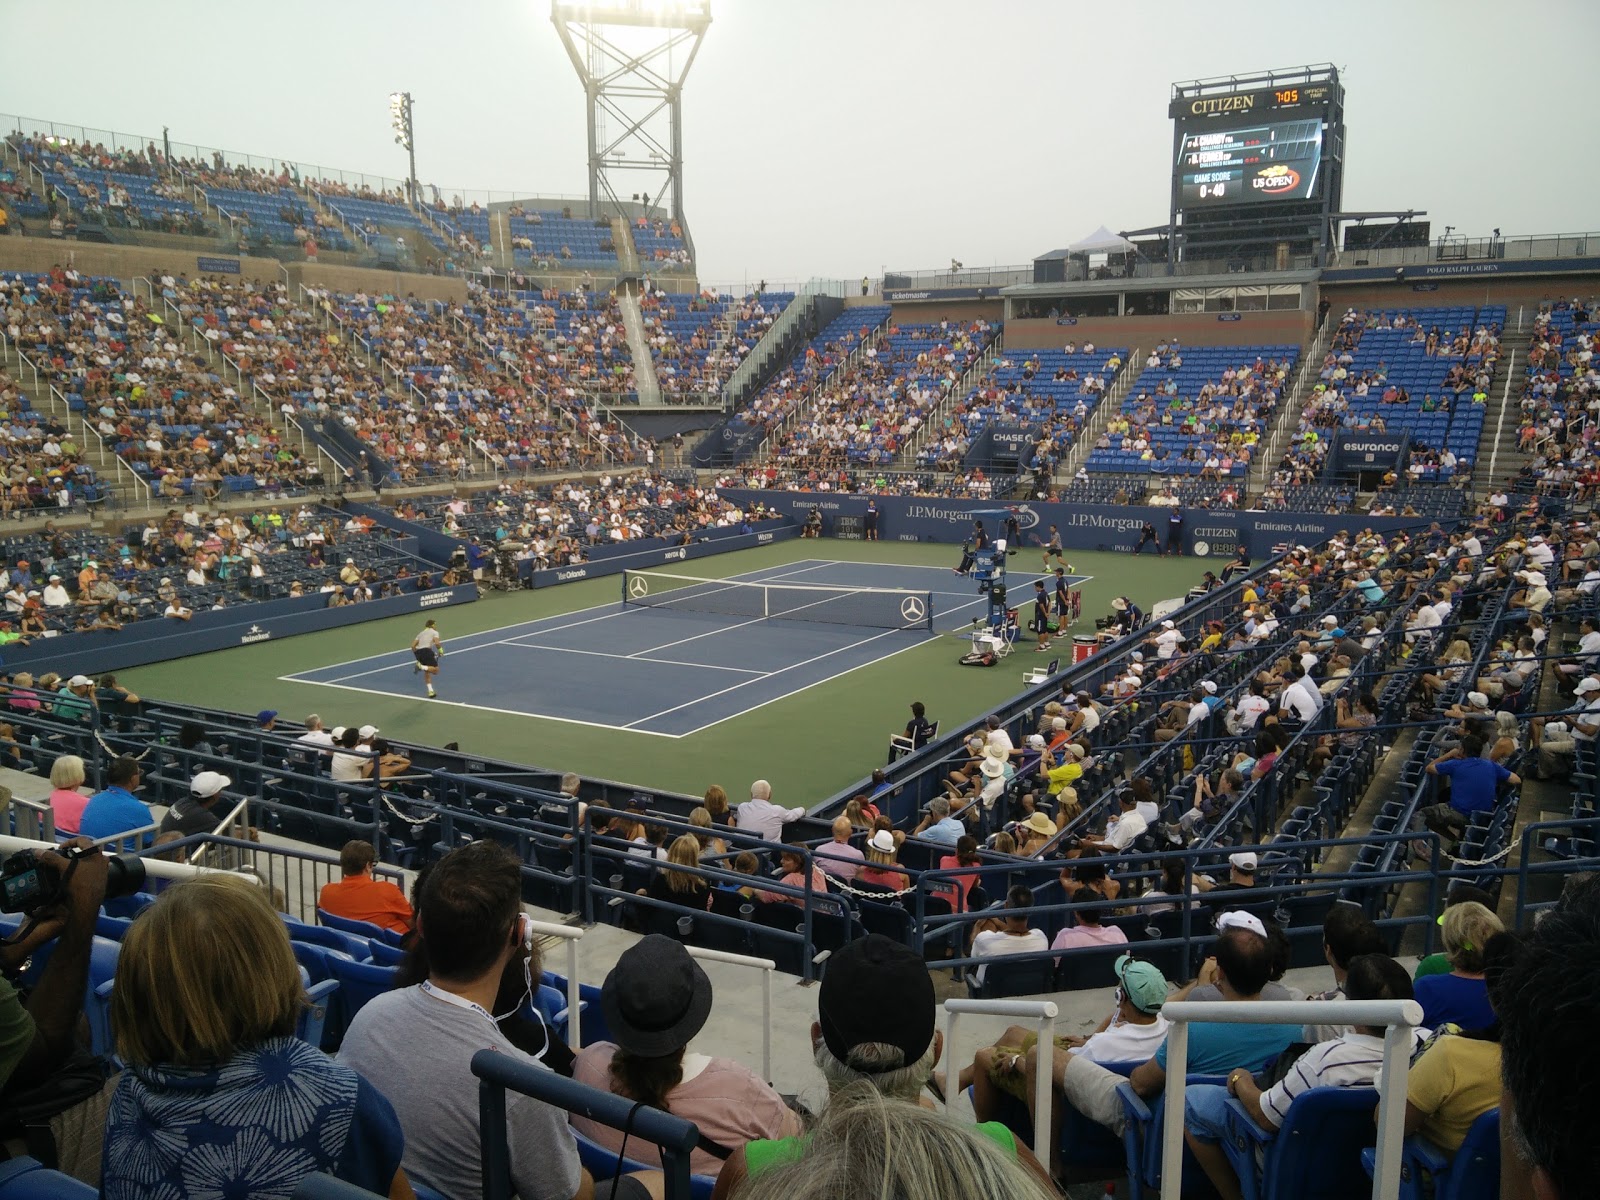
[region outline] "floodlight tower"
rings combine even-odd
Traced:
[[[410,92],[397,92],[390,95],[389,102],[392,130],[395,136],[395,142],[407,150],[409,171],[407,182],[409,197],[412,208],[420,204],[415,164],[414,131],[412,111],[413,101]]]
[[[586,92],[590,216],[601,216],[602,203],[625,215],[624,199],[642,191],[650,208],[660,208],[669,189],[671,193],[670,214],[682,222],[681,89],[711,20],[710,0],[552,0],[551,18]],[[629,189],[626,176],[652,175],[644,188]]]

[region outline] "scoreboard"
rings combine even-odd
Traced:
[[[1318,193],[1323,139],[1321,118],[1244,123],[1207,120],[1181,123],[1176,168],[1182,207],[1189,208],[1314,198]]]

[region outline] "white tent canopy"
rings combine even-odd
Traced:
[[[1086,237],[1068,246],[1069,252],[1087,254],[1122,254],[1134,250],[1133,244],[1127,239],[1111,232],[1103,225]]]

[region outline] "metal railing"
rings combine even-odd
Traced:
[[[1057,1005],[1050,1001],[949,999],[944,1002],[946,1021],[944,1048],[947,1078],[946,1106],[948,1110],[956,1076],[954,1069],[967,1060],[956,1052],[960,1016],[966,1015],[998,1016],[1020,1021],[1036,1022],[1038,1051],[1041,1067],[1035,1073],[1033,1153],[1042,1164],[1051,1162],[1049,1124],[1045,1116],[1050,1110],[1052,1072],[1043,1066],[1054,1044],[1055,1021],[1059,1014]]]
[[[762,1009],[762,1079],[770,1085],[773,1079],[771,1063],[772,1055],[772,974],[778,967],[772,959],[739,954],[696,946],[687,946],[689,957],[702,961],[715,962],[752,968],[762,971],[763,1002]]]
[[[1518,235],[1439,238],[1425,246],[1395,247],[1336,251],[1329,266],[1334,268],[1385,267],[1483,261],[1536,261],[1550,259],[1592,256],[1600,252],[1600,232],[1544,233]]]
[[[1378,1140],[1372,1192],[1373,1200],[1393,1200],[1399,1193],[1408,1072],[1413,1041],[1411,1030],[1422,1023],[1422,1008],[1415,1000],[1335,1001],[1217,1002],[1172,1001],[1162,1006],[1161,1015],[1168,1020],[1165,1105],[1162,1145],[1161,1200],[1181,1199],[1189,1025],[1196,1022],[1227,1024],[1343,1024],[1385,1028],[1381,1090],[1377,1112]]]

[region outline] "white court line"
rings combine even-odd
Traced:
[[[614,732],[624,728],[613,722],[597,722],[522,710],[514,710],[443,698],[427,699],[415,697],[421,703],[428,705],[447,705],[460,709],[487,711],[521,718],[556,721],[560,723],[598,728]],[[319,683],[318,686],[395,699],[410,698],[399,693],[370,688],[356,687],[338,683]],[[670,734],[640,729],[631,732],[677,740],[687,735]],[[280,681],[305,682],[287,677],[280,677]]]
[[[627,655],[555,646],[546,646],[522,642],[513,640],[507,643],[522,648],[583,655],[629,661],[640,661],[636,655]],[[705,663],[676,660],[644,659],[642,662],[731,672],[764,677],[772,673],[753,669],[730,667]]]
[[[465,635],[453,642],[462,642],[512,630],[519,630],[509,637],[486,641],[475,641],[471,644],[450,649],[448,654],[458,654],[481,648],[509,644],[519,637],[556,632],[624,615],[638,609],[609,602],[565,614],[557,614]],[[307,673],[334,670],[363,663],[389,659],[381,667],[336,677],[340,679],[353,679],[406,665],[410,660],[408,651],[392,651],[312,668],[294,674],[278,677],[279,681],[319,684],[324,681],[304,678]],[[825,560],[799,560],[813,564],[795,571],[786,571],[757,581],[742,581],[732,577],[735,582],[766,582],[817,569],[830,564]],[[543,624],[582,613],[599,612],[600,615],[554,625]],[[758,574],[754,571],[744,574]]]
[[[545,713],[514,710],[463,701],[433,699],[434,704],[444,703],[458,708],[475,709],[507,715],[610,730],[624,729],[629,732],[677,740],[688,737],[769,705],[786,699],[864,668],[876,665],[890,658],[940,639],[943,635],[933,633],[907,646],[872,658],[825,677],[804,685],[680,734],[638,728],[639,721],[620,726],[614,723],[588,721]],[[832,656],[846,650],[875,641],[894,633],[908,632],[900,629],[890,629],[780,670],[763,674],[760,679],[742,681],[739,685],[706,695],[639,720],[648,721],[744,686]],[[512,637],[474,644],[457,651],[475,649],[485,645],[517,645],[521,648],[555,649],[551,647],[531,647],[517,641],[518,637],[562,630],[620,615],[631,610],[625,606],[616,610],[608,603],[575,612],[596,612],[602,609],[608,610],[598,616],[517,634]],[[872,566],[918,566],[913,564],[865,564],[848,560],[799,560],[810,565],[744,582],[764,583],[791,577],[833,565]],[[393,698],[405,698],[404,694],[372,688],[357,687],[342,683],[305,679],[298,675],[279,676],[279,681],[300,683]],[[522,622],[465,636],[474,637],[537,625],[569,614],[559,615]],[[392,655],[396,661],[374,670],[341,677],[348,679],[381,672],[406,663],[403,651]],[[391,657],[387,654],[369,656],[312,669],[324,670]],[[987,602],[980,596],[970,596],[963,604],[955,606],[955,611]],[[947,570],[943,568],[922,566],[918,569]],[[729,627],[711,632],[727,632]],[[965,593],[944,593],[951,595],[969,595]],[[751,570],[747,575],[760,574]],[[698,666],[706,664],[682,664]]]
[[[715,691],[706,696],[679,704],[646,717],[640,717],[640,722],[649,722],[659,717],[665,717],[681,709],[687,709],[695,704],[722,696],[752,683],[761,683],[777,675],[785,675],[799,667],[810,666],[811,662],[819,662],[847,650],[853,650],[858,646],[863,646],[871,642],[877,642],[878,638],[884,638],[891,634],[904,634],[911,631],[904,629],[885,629],[882,633],[862,638],[857,642],[851,642],[822,654],[817,654],[811,658],[805,659],[778,670],[774,670],[758,680],[744,680],[720,691]],[[871,658],[852,667],[847,667],[836,674],[821,678],[812,683],[807,683],[795,689],[753,705],[746,709],[741,709],[711,722],[682,734],[678,734],[682,739],[702,730],[708,730],[714,725],[720,725],[727,720],[731,720],[758,709],[763,709],[770,704],[775,704],[782,699],[788,699],[812,688],[820,683],[826,683],[843,675],[848,675],[853,670],[860,670],[864,667],[869,667],[889,659],[894,658],[894,654],[904,654],[908,650],[914,650],[919,646],[924,646],[931,642],[937,642],[943,636],[940,634],[931,634],[908,646],[904,646],[887,654],[878,654],[877,658]],[[639,722],[631,722],[623,726],[624,730],[634,730]],[[648,730],[636,730],[640,733],[648,733]]]

